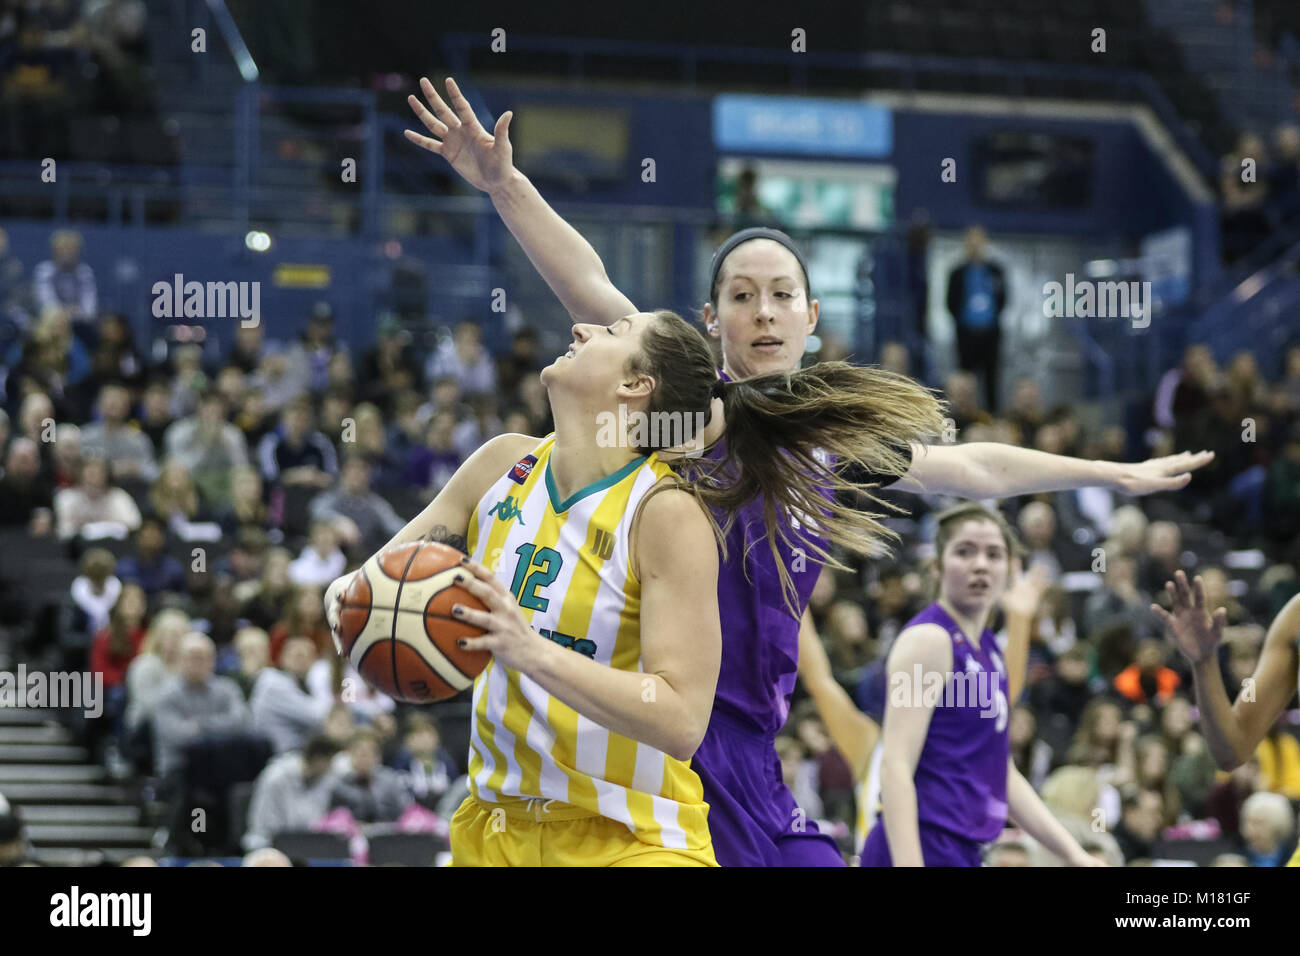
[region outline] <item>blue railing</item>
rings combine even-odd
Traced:
[[[1121,98],[1133,97],[1145,101],[1203,175],[1212,176],[1218,167],[1215,158],[1181,116],[1155,80],[1145,73],[1127,68],[1091,67],[1030,61],[875,52],[853,53],[829,52],[792,53],[787,50],[700,45],[696,46],[605,39],[559,38],[509,35],[510,51],[567,56],[571,78],[583,78],[586,59],[594,56],[678,61],[680,82],[694,87],[701,64],[750,64],[787,67],[793,88],[806,89],[810,70],[827,69],[861,72],[864,88],[874,85],[867,76],[873,71],[887,71],[901,78],[900,88],[909,91],[921,88],[920,78],[933,76],[951,79],[998,77],[1007,81],[1009,95],[1034,97],[1036,81],[1077,82],[1112,91]],[[445,33],[440,46],[455,76],[468,74],[470,53],[487,49],[489,39],[483,34]]]

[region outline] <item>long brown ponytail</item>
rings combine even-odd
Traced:
[[[943,428],[942,405],[933,393],[903,375],[841,362],[826,362],[801,370],[771,374],[724,384],[721,389],[726,423],[725,454],[720,458],[686,459],[676,469],[707,510],[726,558],[725,541],[742,507],[761,498],[767,541],[777,564],[787,605],[797,617],[797,593],[781,551],[796,558],[795,549],[831,567],[842,568],[816,536],[858,553],[874,551],[881,539],[898,538],[872,513],[842,499],[855,492],[882,508],[897,511],[850,477],[853,465],[875,475],[901,475],[907,470],[909,445],[939,433]],[[632,360],[632,368],[657,378],[649,411],[707,411],[718,379],[707,340],[676,313],[661,309],[643,337],[642,353]],[[788,516],[797,515],[801,526],[815,524],[815,535],[795,533]]]

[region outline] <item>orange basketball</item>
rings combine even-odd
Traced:
[[[372,687],[400,701],[419,704],[449,699],[470,686],[492,657],[488,651],[464,651],[456,645],[459,639],[481,635],[482,631],[451,616],[455,603],[485,611],[483,603],[452,581],[461,568],[462,553],[448,545],[420,540],[391,547],[376,554],[364,564],[341,597],[338,631],[341,652]]]

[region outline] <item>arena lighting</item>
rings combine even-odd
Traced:
[[[247,248],[253,251],[262,252],[269,250],[271,244],[271,240],[268,234],[264,232],[254,230],[247,233],[245,237],[245,243]]]
[[[1093,260],[1087,263],[1085,267],[1085,273],[1092,278],[1106,278],[1115,275],[1118,271],[1118,265],[1114,260],[1104,259],[1102,260]]]
[[[822,346],[822,340],[816,334],[807,336],[805,350],[805,354],[812,354],[818,352]]]

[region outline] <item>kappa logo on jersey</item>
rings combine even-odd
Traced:
[[[510,521],[517,518],[523,527],[522,512],[517,501],[513,496],[509,496],[503,500],[497,503],[489,510],[488,515],[497,515],[498,520]]]
[[[537,458],[532,455],[528,455],[515,464],[509,474],[511,480],[520,485],[524,484],[537,462]]]

